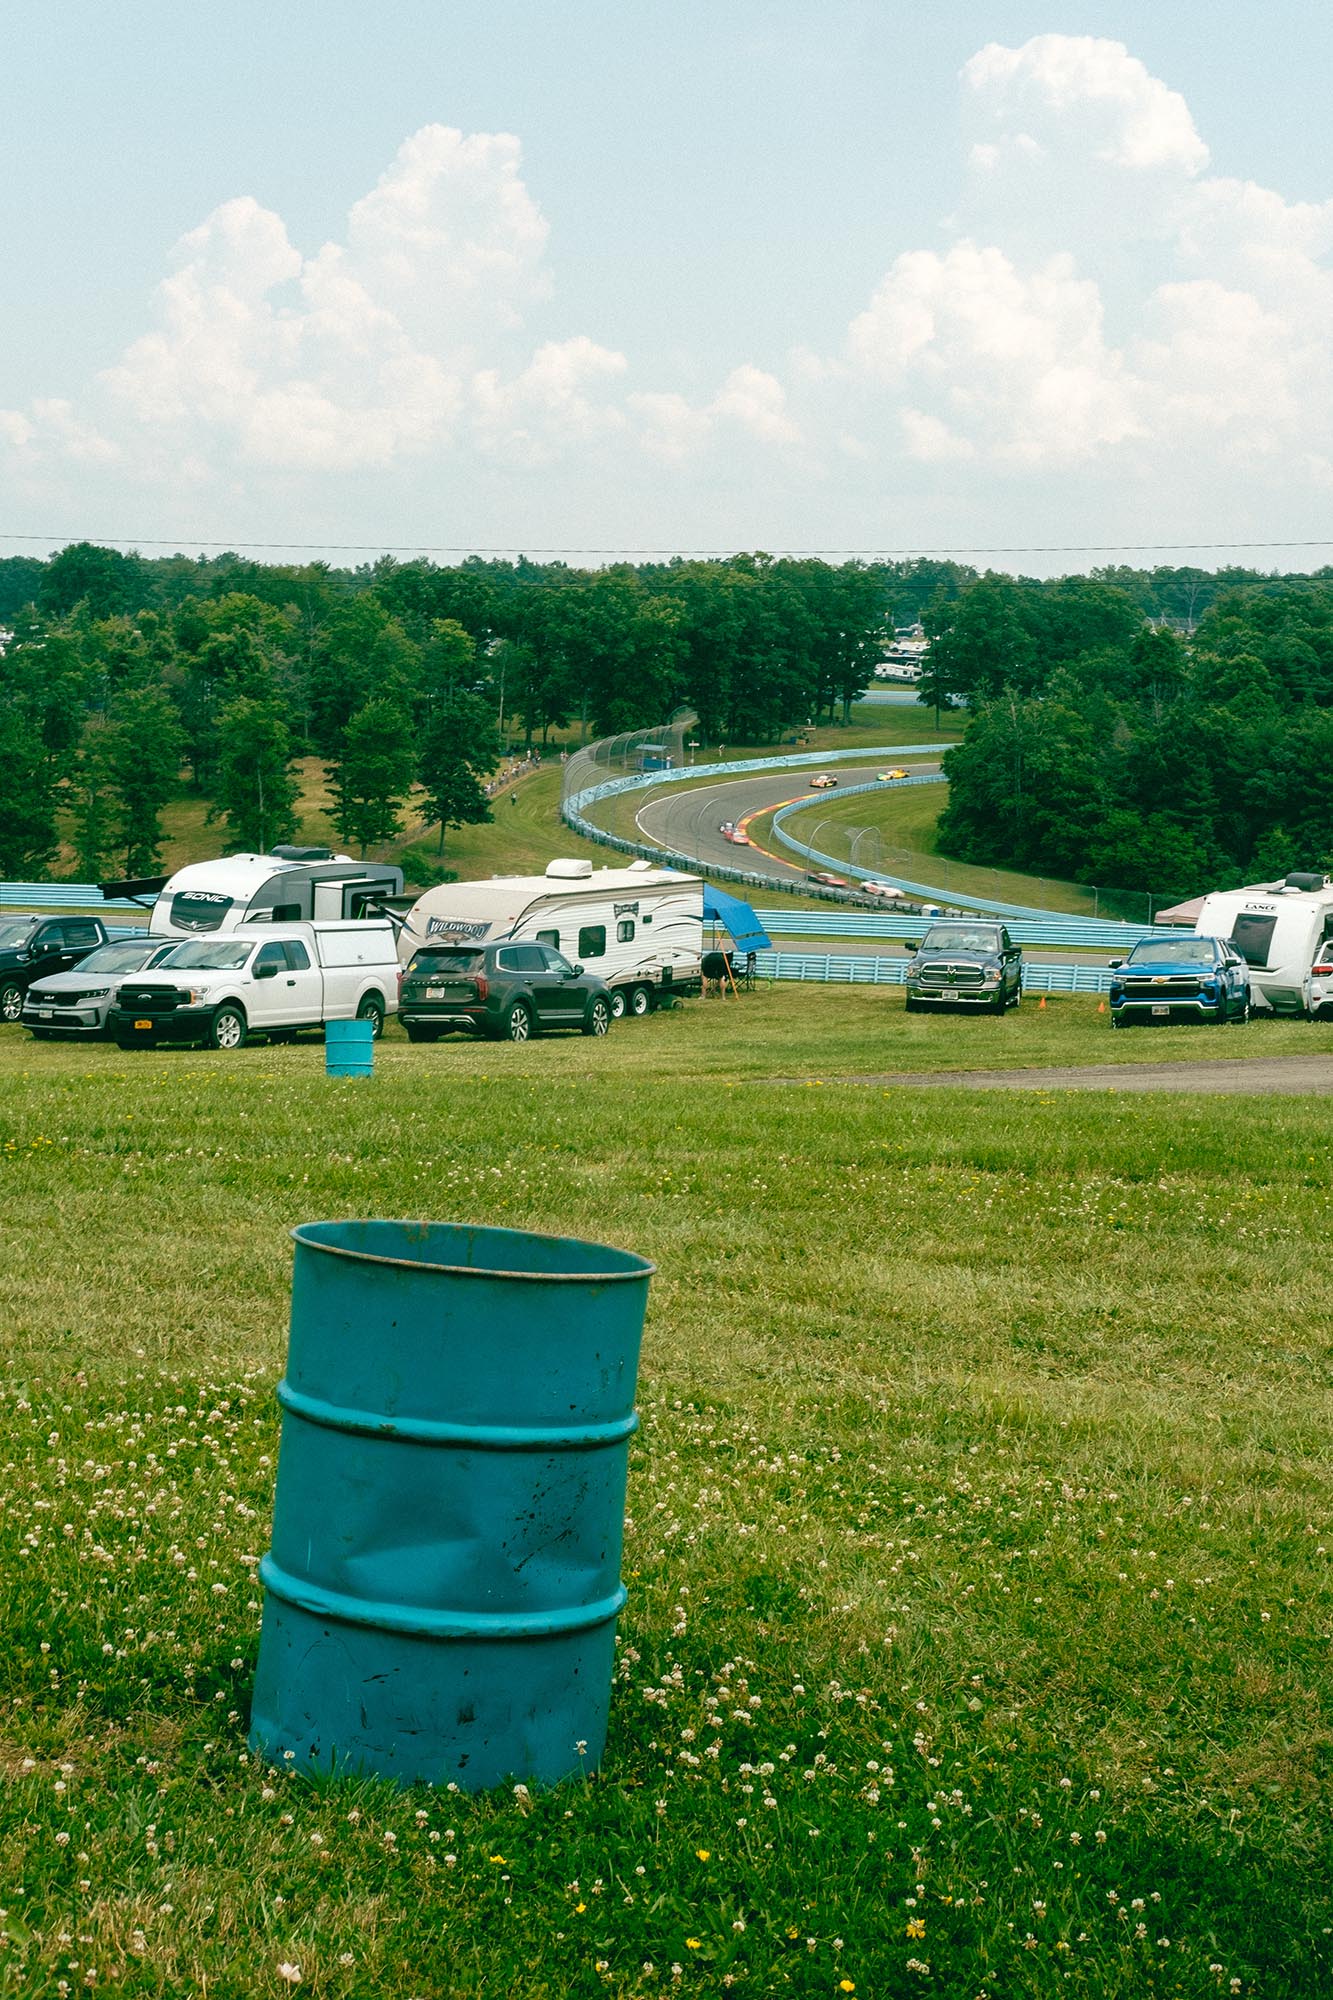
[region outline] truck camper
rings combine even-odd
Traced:
[[[399,956],[406,967],[421,946],[438,942],[532,940],[549,945],[602,980],[611,990],[614,1014],[645,1015],[667,995],[698,991],[702,950],[703,890],[701,878],[639,860],[626,867],[597,869],[586,859],[554,859],[540,877],[502,877],[443,885],[427,890],[412,906],[400,935]]]
[[[1309,975],[1326,942],[1333,939],[1333,881],[1321,873],[1290,873],[1283,881],[1211,893],[1205,898],[1194,928],[1197,935],[1227,939],[1249,964],[1252,1005],[1279,1014],[1300,1014],[1306,1010]]]
[[[332,922],[385,914],[385,905],[403,894],[403,873],[398,867],[356,860],[322,847],[277,846],[268,853],[238,853],[180,868],[172,877],[101,884],[106,897],[154,898],[149,927],[151,936],[185,937],[231,931],[245,923]]]

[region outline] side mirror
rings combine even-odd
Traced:
[[[582,964],[575,964],[572,969],[572,972],[570,976],[577,977],[583,976],[584,968]]]
[[[1109,969],[1116,970],[1121,969],[1125,962],[1122,958],[1115,958],[1109,961]]]
[[[253,977],[257,980],[275,978],[279,969],[276,964],[269,962],[254,967]]]

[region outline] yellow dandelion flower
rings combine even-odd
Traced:
[[[855,1992],[855,1982],[849,1979],[844,1978],[839,1983],[839,1991],[850,1994]]]
[[[493,1865],[505,1865],[505,1857],[500,1854],[494,1854],[488,1857],[489,1862]]]
[[[711,1851],[703,1848],[695,1850],[697,1857],[700,1861],[705,1862],[711,1858]]]
[[[695,1950],[699,1949],[701,1945],[701,1940],[693,1937],[688,1937],[684,1940],[688,1949]]]
[[[922,1939],[925,1935],[926,1927],[924,1919],[915,1917],[908,1921],[906,1928],[906,1936],[911,1939]]]
[[[585,1913],[587,1907],[585,1902],[579,1902],[575,1907],[575,1914],[581,1914]]]

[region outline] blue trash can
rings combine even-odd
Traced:
[[[373,1070],[374,1024],[370,1019],[329,1020],[325,1026],[326,1076],[370,1076]]]
[[[284,1412],[271,1547],[259,1570],[266,1591],[250,1740],[262,1757],[314,1772],[370,1773],[478,1790],[512,1780],[547,1785],[598,1765],[607,1732],[616,1618],[626,1598],[619,1571],[638,1355],[652,1265],[630,1251],[507,1229],[395,1221],[349,1221],[297,1227],[288,1370],[277,1391]]]

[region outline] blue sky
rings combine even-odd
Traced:
[[[575,0],[185,7],[144,0],[120,10],[67,0],[8,10],[0,220],[0,549],[38,549],[84,534],[157,542],[594,552],[754,548],[864,552],[1314,540],[1333,533],[1333,173],[1324,100],[1333,62],[1333,14],[1305,5],[900,6],[895,0],[653,6]],[[1091,553],[993,558],[1037,573],[1104,559]],[[1333,545],[1265,558],[1304,565],[1333,560]]]

